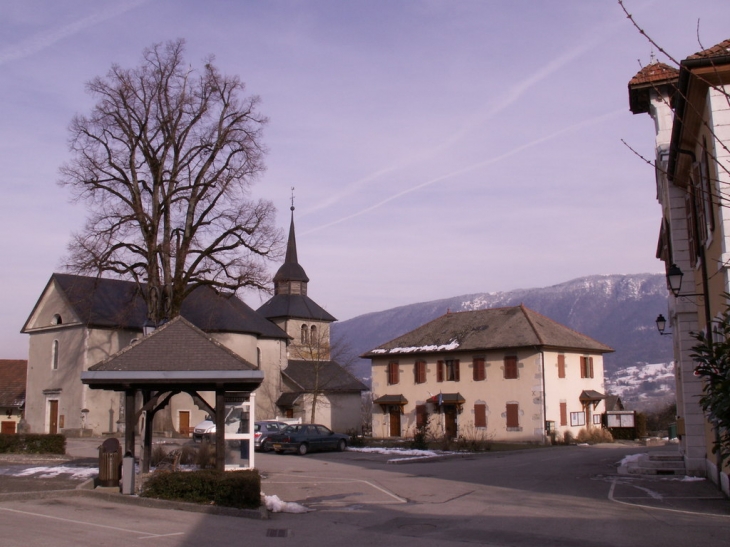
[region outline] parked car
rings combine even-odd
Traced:
[[[270,440],[272,436],[281,433],[289,425],[285,423],[276,421],[270,421],[257,421],[254,425],[254,449],[266,452],[270,451],[272,449]]]
[[[303,456],[310,451],[331,450],[344,451],[350,438],[346,435],[333,432],[324,425],[316,424],[298,424],[287,426],[281,433],[270,436],[267,441],[276,452],[293,451]]]
[[[271,435],[279,433],[289,425],[282,422],[271,420],[264,420],[254,422],[254,449],[268,451],[268,440]],[[197,425],[193,430],[193,438],[194,442],[206,441],[213,442],[216,431],[216,426],[209,415],[205,420]]]

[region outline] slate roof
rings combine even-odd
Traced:
[[[364,354],[363,358],[375,358],[387,355],[442,353],[493,350],[508,348],[535,347],[602,353],[613,352],[612,348],[571,329],[521,305],[516,307],[499,308],[453,313],[448,313]]]
[[[90,367],[88,371],[194,371],[255,370],[256,367],[231,350],[214,340],[183,317],[177,317],[134,344],[130,345],[108,358]]]
[[[26,382],[27,372],[27,360],[0,360],[0,407],[11,408],[18,408],[23,406],[25,401]]]
[[[146,306],[141,292],[147,289],[145,285],[139,286],[133,282],[121,280],[54,273],[48,284],[55,283],[64,298],[82,323],[89,327],[141,330],[146,320]],[[199,328],[207,332],[227,332],[252,334],[264,338],[287,339],[286,333],[244,303],[232,293],[220,293],[210,287],[203,286],[194,290],[183,303],[181,315]],[[23,332],[27,332],[29,320],[23,328]]]
[[[325,361],[289,360],[287,368],[281,373],[300,387],[303,392],[310,392],[316,389],[327,392],[360,392],[369,390],[364,384],[335,361]]]
[[[285,281],[300,281],[306,283],[310,280],[301,265],[298,262],[293,215],[294,208],[292,206],[292,214],[284,264],[279,269],[273,279],[274,282]]]
[[[267,319],[284,318],[293,318],[334,322],[335,318],[306,295],[296,294],[279,294],[274,296],[256,311]]]

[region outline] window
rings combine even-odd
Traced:
[[[571,426],[585,426],[585,412],[571,412],[570,415]]]
[[[700,175],[703,194],[704,199],[703,199],[707,224],[709,231],[712,232],[715,230],[715,225],[714,210],[712,181],[711,180],[709,170],[709,155],[708,155],[706,138],[703,136],[703,149],[700,160]]]
[[[416,384],[426,383],[426,361],[416,361],[414,365],[414,380]]]
[[[446,360],[437,362],[437,382],[450,381],[459,381],[460,377],[459,364],[459,360]]]
[[[480,428],[487,428],[486,411],[486,404],[482,403],[475,403],[474,408],[474,423],[475,427]]]
[[[261,348],[257,347],[257,367],[260,368],[261,368],[261,364],[262,356]]]
[[[593,358],[588,356],[581,356],[581,378],[594,378],[593,365]]]
[[[504,379],[518,379],[518,373],[517,356],[508,356],[504,358]]]
[[[388,384],[390,385],[399,384],[399,363],[396,361],[389,363],[387,368],[388,376]]]
[[[593,420],[593,424],[596,425],[600,425],[601,423],[601,418],[602,418],[601,414],[595,414],[592,416]]]
[[[317,342],[317,327],[314,325],[312,325],[310,331],[310,340],[312,344],[316,344]]]
[[[426,427],[428,421],[428,417],[427,408],[425,404],[417,405],[415,410],[416,414],[416,428],[422,428]]]
[[[519,428],[519,405],[516,403],[506,403],[506,427],[509,429],[515,429]]]
[[[53,371],[58,369],[59,361],[59,344],[58,340],[54,340],[52,344],[52,367]]]
[[[560,402],[560,425],[563,426],[567,426],[567,403],[565,402]]]
[[[473,363],[473,381],[481,381],[485,380],[485,360],[482,356],[478,358],[474,358]]]
[[[558,357],[558,378],[565,378],[565,355],[563,354],[559,354]],[[564,425],[566,424],[561,424]]]
[[[307,344],[309,339],[309,330],[306,324],[301,325],[301,333],[300,340],[301,344]]]

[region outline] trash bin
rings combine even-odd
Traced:
[[[673,423],[668,425],[668,438],[671,439],[676,439],[677,437],[677,423]]]
[[[98,482],[100,486],[109,487],[118,487],[121,476],[121,447],[119,441],[115,438],[109,438],[103,442],[99,449],[99,477]]]

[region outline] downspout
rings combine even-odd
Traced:
[[[546,429],[547,423],[546,419],[547,415],[546,410],[546,393],[545,370],[545,358],[544,351],[540,349],[541,368],[542,388],[542,401],[543,435],[543,444],[547,444],[547,433]]]

